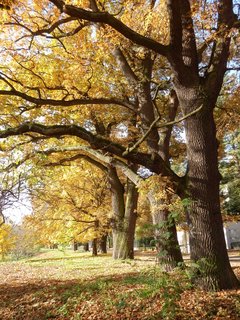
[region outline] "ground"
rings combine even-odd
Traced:
[[[94,257],[87,253],[60,252],[57,249],[40,254],[36,257],[22,261],[14,262],[4,262],[0,264],[0,319],[9,320],[42,320],[46,319],[71,320],[108,320],[113,319],[120,320],[145,320],[162,319],[167,320],[228,319],[235,320],[240,319],[240,290],[234,290],[206,293],[191,286],[188,273],[178,270],[171,274],[161,273],[158,268],[152,253],[138,253],[135,261],[113,261],[109,255]],[[239,253],[231,253],[231,260],[236,274],[240,277],[240,267],[238,267]]]

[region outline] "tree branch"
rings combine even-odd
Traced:
[[[156,52],[164,56],[168,55],[169,46],[163,45],[156,41],[150,38],[141,35],[130,28],[123,23],[112,15],[107,12],[95,12],[82,9],[75,6],[70,5],[66,5],[64,1],[60,0],[49,0],[57,6],[60,11],[65,13],[72,17],[98,23],[104,23],[110,26],[124,36],[133,42],[141,46],[143,46]]]
[[[156,154],[156,158],[152,159],[151,155],[145,153],[139,152],[130,152],[123,157],[123,153],[125,152],[125,148],[121,145],[103,137],[99,135],[96,135],[81,127],[76,125],[61,125],[45,126],[41,124],[28,122],[14,128],[9,128],[5,130],[0,130],[0,138],[6,138],[10,136],[24,135],[25,133],[34,132],[45,136],[59,138],[65,135],[78,137],[88,142],[91,146],[94,153],[94,149],[100,149],[103,151],[109,152],[121,158],[124,158],[129,161],[143,166],[156,173],[165,176],[167,176],[178,184],[180,182],[181,178],[176,175],[160,156]]]
[[[138,77],[136,75],[133,71],[128,62],[122,51],[118,46],[114,51],[113,53],[117,59],[119,65],[122,71],[125,76],[129,81],[130,83],[133,82],[134,84],[138,81],[139,81]]]
[[[96,104],[114,104],[123,106],[129,109],[134,112],[136,112],[133,104],[130,103],[130,102],[112,98],[106,99],[108,98],[81,98],[70,100],[64,100],[46,99],[36,98],[22,92],[18,91],[14,89],[15,90],[0,90],[0,95],[15,96],[19,97],[38,106],[50,105],[53,106],[64,106],[64,107],[81,105]],[[27,107],[26,110],[28,110]]]
[[[28,37],[41,36],[39,35],[49,34],[53,32],[56,29],[60,30],[60,26],[69,22],[76,21],[80,20],[79,19],[74,17],[66,17],[68,18],[61,19],[57,21],[51,25],[47,28],[40,29],[35,31],[33,31],[28,28],[27,28],[22,24],[17,21],[18,22],[5,23],[5,25],[15,26],[19,26],[25,29],[30,33],[29,35],[25,35],[18,39],[17,41],[18,41],[24,38]],[[80,23],[80,24],[75,30],[79,28],[81,28],[81,29],[86,26],[86,24]],[[73,30],[72,32],[70,32],[67,34],[72,35]]]
[[[168,0],[167,3],[168,10],[170,22],[170,42],[172,50],[174,50],[176,55],[176,53],[181,56],[182,50],[182,29],[181,12],[181,8],[180,1],[178,0]]]
[[[226,25],[228,28],[235,27],[238,23],[237,15],[234,14],[233,9],[233,1],[231,0],[222,0],[218,1],[218,27],[223,26],[225,29]]]
[[[229,34],[230,29],[232,28],[237,18],[233,11],[233,4],[232,0],[220,0],[217,7],[218,11],[217,32],[217,37],[214,43],[212,50],[210,62],[207,70],[206,71],[206,87],[208,90],[212,101],[212,105],[215,105],[218,96],[222,87],[224,76],[226,72],[228,57],[229,59],[231,37]]]
[[[123,154],[123,156],[125,156],[129,153],[135,150],[148,136],[153,128],[160,119],[160,116],[158,116],[152,123],[149,127],[148,129],[142,137],[131,147],[126,149],[126,150]],[[179,119],[161,124],[157,126],[158,129],[173,125],[177,123],[181,122],[184,120],[200,111],[202,109],[203,105],[200,106],[200,107],[195,110],[184,116]]]
[[[64,158],[56,162],[53,162],[45,164],[44,166],[58,166],[63,164],[67,162],[71,162],[79,159],[83,159],[97,167],[101,170],[105,172],[107,172],[107,167],[103,165],[103,164],[84,154],[77,154],[71,157],[65,158]],[[58,151],[54,149],[51,152],[50,150],[38,152],[39,153],[47,155],[53,153],[60,152],[64,152],[63,150],[59,151]],[[66,149],[65,151],[67,151]]]
[[[94,150],[86,146],[82,146],[80,145],[76,147],[51,148],[43,151],[40,151],[37,153],[41,153],[47,155],[55,153],[73,152],[77,152],[82,151],[87,153],[93,157],[97,159],[98,160],[95,160],[89,156],[87,156],[84,154],[78,154],[69,159],[76,157],[76,159],[80,158],[84,158],[84,160],[86,156],[86,160],[98,166],[99,164],[104,167],[103,170],[105,171],[107,167],[107,165],[110,165],[119,168],[134,184],[139,185],[139,182],[143,179],[135,173],[128,165],[128,164],[122,161],[111,156],[105,154],[105,155],[100,152],[96,150]],[[98,161],[100,161],[106,164],[104,165],[103,165]],[[64,159],[64,161],[68,161],[68,159]]]
[[[59,218],[40,218],[39,221],[56,221],[71,222],[85,223],[92,224],[90,223],[95,223],[95,220],[91,221],[76,219],[78,218],[73,217],[73,219]]]

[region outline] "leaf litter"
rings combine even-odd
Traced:
[[[114,261],[108,256],[92,257],[79,255],[79,258],[34,260],[0,263],[0,319],[9,320],[43,320],[47,319],[70,320],[107,320],[111,319],[122,320],[152,320],[156,319],[173,320],[198,320],[213,319],[217,320],[224,319],[236,320],[240,319],[240,290],[229,290],[218,292],[205,292],[192,287],[187,278],[182,271],[176,271],[171,274],[161,273],[156,266],[155,261],[143,256],[133,261]],[[240,267],[236,267],[234,270],[240,278]]]

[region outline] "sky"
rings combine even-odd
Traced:
[[[32,212],[32,208],[29,199],[25,198],[15,203],[15,204],[8,208],[3,211],[4,215],[6,218],[6,219],[11,221],[15,224],[21,224],[21,222],[24,216],[26,215],[30,215]]]

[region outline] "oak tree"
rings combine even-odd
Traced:
[[[143,166],[162,177],[167,177],[170,184],[179,196],[190,200],[187,210],[190,232],[191,257],[199,266],[201,285],[209,289],[222,289],[238,286],[238,282],[230,266],[225,245],[220,208],[219,194],[218,147],[214,117],[214,109],[222,87],[230,59],[234,56],[233,42],[240,24],[237,16],[234,12],[234,4],[232,0],[200,1],[165,1],[169,36],[163,39],[157,23],[155,28],[152,17],[160,17],[158,1],[124,1],[123,5],[112,1],[100,2],[95,1],[71,3],[60,0],[50,0],[31,5],[31,10],[12,15],[12,20],[5,25],[12,30],[21,29],[22,34],[18,37],[18,41],[2,53],[14,64],[12,71],[5,62],[3,68],[1,97],[8,114],[2,122],[1,138],[30,133],[35,133],[34,137],[53,137],[72,136],[85,140],[93,147],[135,164]],[[130,89],[125,89],[125,97],[117,90],[113,98],[113,85],[104,83],[101,88],[93,86],[98,79],[112,73],[110,60],[101,65],[102,60],[94,54],[104,35],[112,39],[114,34],[119,34],[128,39],[136,51],[147,63],[145,71],[154,63],[155,56],[162,60],[171,74],[169,81],[175,92],[184,121],[184,127],[186,136],[187,170],[184,177],[180,177],[170,168],[169,161],[155,144],[159,141],[158,123],[161,118],[155,113],[152,92],[147,73],[140,83],[137,96],[137,109],[135,99],[127,98]],[[137,113],[143,127],[143,137],[132,145],[121,144],[114,139],[93,132],[74,120],[74,113],[68,115],[66,111],[68,107],[86,105],[99,105],[99,104],[120,106]],[[84,56],[80,57],[78,53],[82,43],[89,45],[91,54],[86,57],[93,62],[90,68],[88,63],[84,64]],[[69,50],[80,68],[78,73],[65,73],[63,68],[67,65],[70,71],[73,66],[67,58]],[[60,61],[55,59],[57,52],[63,48],[67,56],[61,56]],[[107,40],[101,50],[108,56],[109,43]],[[102,73],[95,73],[89,77],[90,70],[93,66]],[[139,148],[145,139],[148,145],[147,150]],[[71,34],[77,34],[78,42],[72,42]],[[48,35],[41,41],[34,40],[36,36]],[[87,81],[81,82],[83,90],[79,89],[79,77]],[[11,128],[6,127],[6,119],[10,120]],[[44,52],[38,52],[45,44],[47,48]],[[107,27],[94,28],[94,24]],[[120,82],[118,87],[122,89],[124,82]],[[133,14],[129,15],[129,8],[133,9]],[[8,54],[19,50],[20,54]],[[40,121],[48,120],[48,126]],[[22,42],[28,38],[27,46]],[[139,19],[135,29],[136,16]],[[34,19],[35,27],[30,23]],[[150,99],[146,102],[146,93]],[[27,102],[22,107],[22,100]],[[26,60],[22,59],[25,52]],[[101,37],[96,36],[101,31]],[[10,110],[14,111],[12,116]]]

